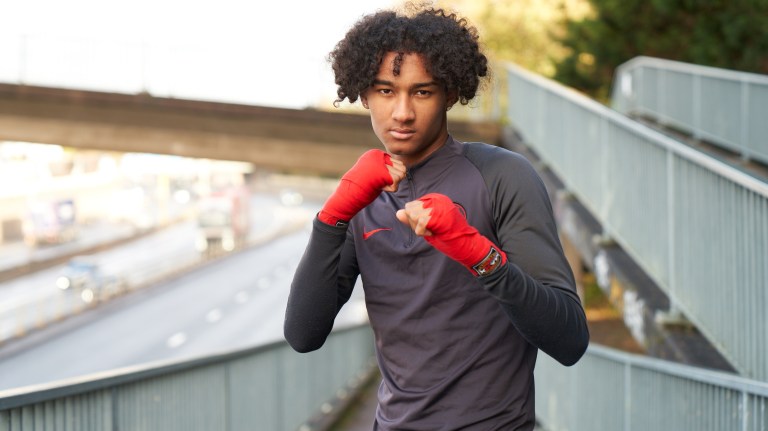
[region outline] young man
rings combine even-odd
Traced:
[[[305,352],[320,348],[331,331],[336,314],[349,297],[358,276],[362,277],[369,319],[375,335],[377,357],[383,379],[378,392],[379,404],[372,428],[378,430],[532,430],[535,422],[533,370],[539,348],[567,366],[576,362],[585,351],[589,338],[584,313],[576,292],[572,273],[562,251],[546,189],[528,162],[518,154],[486,144],[458,142],[448,134],[446,111],[457,102],[465,104],[473,98],[481,80],[487,73],[487,60],[479,50],[476,31],[464,20],[440,10],[427,10],[408,16],[383,11],[360,19],[331,54],[340,102],[346,98],[353,102],[359,98],[370,113],[373,130],[387,151],[369,150],[345,175],[316,218],[309,244],[293,279],[284,328],[286,338],[296,351]]]

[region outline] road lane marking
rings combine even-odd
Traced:
[[[270,284],[270,282],[268,278],[266,277],[262,277],[258,280],[257,284],[258,288],[263,290],[268,288]]]
[[[223,314],[220,309],[216,308],[211,310],[206,314],[206,320],[210,323],[215,323],[221,319]]]
[[[183,332],[179,332],[169,337],[166,343],[169,348],[176,348],[182,345],[186,342],[187,338],[186,334]]]
[[[235,301],[239,304],[243,304],[249,300],[249,296],[248,292],[244,291],[240,291],[234,296]]]

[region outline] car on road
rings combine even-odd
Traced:
[[[295,190],[291,189],[284,189],[280,191],[280,200],[283,205],[288,206],[295,206],[299,205],[304,201],[303,197],[301,193]]]
[[[59,289],[79,294],[83,301],[88,303],[103,300],[120,293],[127,287],[124,275],[111,266],[93,256],[77,256],[68,261],[55,283]]]

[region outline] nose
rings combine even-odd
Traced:
[[[395,104],[394,104],[392,116],[394,120],[398,122],[403,123],[411,121],[415,118],[415,113],[414,108],[412,102],[410,98],[407,94],[403,94],[396,98]]]

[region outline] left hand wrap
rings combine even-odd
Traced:
[[[426,227],[432,234],[423,236],[431,245],[446,255],[462,264],[476,276],[483,276],[489,274],[507,262],[507,258],[504,252],[469,223],[449,197],[436,193],[430,193],[420,198],[424,208],[431,208],[430,218]]]

